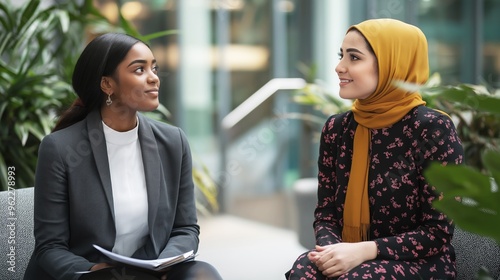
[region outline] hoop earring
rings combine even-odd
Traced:
[[[113,101],[111,99],[111,94],[108,94],[106,101],[106,105],[109,106],[111,105]]]

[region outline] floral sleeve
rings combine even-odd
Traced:
[[[333,127],[341,125],[341,118],[333,116],[327,120],[322,130],[319,150],[318,165],[318,201],[315,212],[315,218],[314,227],[316,238],[316,243],[322,246],[341,242],[341,231],[338,220],[335,201],[334,197],[338,187],[335,172],[335,161],[336,163],[335,153],[337,145],[335,141],[337,136],[333,131]]]

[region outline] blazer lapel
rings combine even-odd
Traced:
[[[87,126],[89,139],[94,157],[96,166],[109,207],[114,220],[115,217],[111,181],[108,157],[107,152],[106,142],[103,130],[102,123],[102,119],[98,110],[93,110],[87,117]]]
[[[138,114],[139,122],[139,138],[143,160],[146,183],[147,187],[148,205],[148,221],[151,238],[153,237],[154,222],[156,218],[158,207],[160,194],[161,174],[161,162],[157,145],[156,139],[148,120],[140,114]],[[155,244],[154,239],[152,244]]]

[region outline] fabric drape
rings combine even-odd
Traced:
[[[351,26],[347,32],[357,30],[365,37],[373,50],[378,62],[378,84],[375,92],[365,99],[357,99],[353,102],[352,109],[355,119],[358,124],[355,132],[354,141],[353,159],[344,208],[344,222],[342,236],[343,242],[357,242],[369,239],[368,232],[370,221],[368,194],[368,176],[370,165],[370,148],[371,134],[370,129],[378,129],[388,127],[399,121],[414,107],[425,104],[418,92],[409,92],[394,83],[400,81],[417,84],[425,84],[429,76],[428,50],[427,41],[421,30],[414,26],[395,19],[373,19]]]

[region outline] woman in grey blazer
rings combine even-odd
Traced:
[[[111,264],[107,258],[93,247],[94,244],[123,255],[141,259],[155,259],[175,256],[198,248],[199,227],[197,222],[190,150],[185,135],[179,128],[149,119],[137,111],[153,111],[159,105],[158,92],[160,82],[157,75],[158,68],[154,56],[147,45],[135,38],[122,34],[110,33],[99,36],[87,45],[76,64],[73,76],[73,87],[79,98],[60,118],[53,132],[44,138],[40,146],[35,183],[35,212],[34,216],[36,245],[24,278],[29,280],[50,279],[182,279],[221,279],[215,268],[207,263],[194,260],[175,265],[163,273],[154,273]]]

